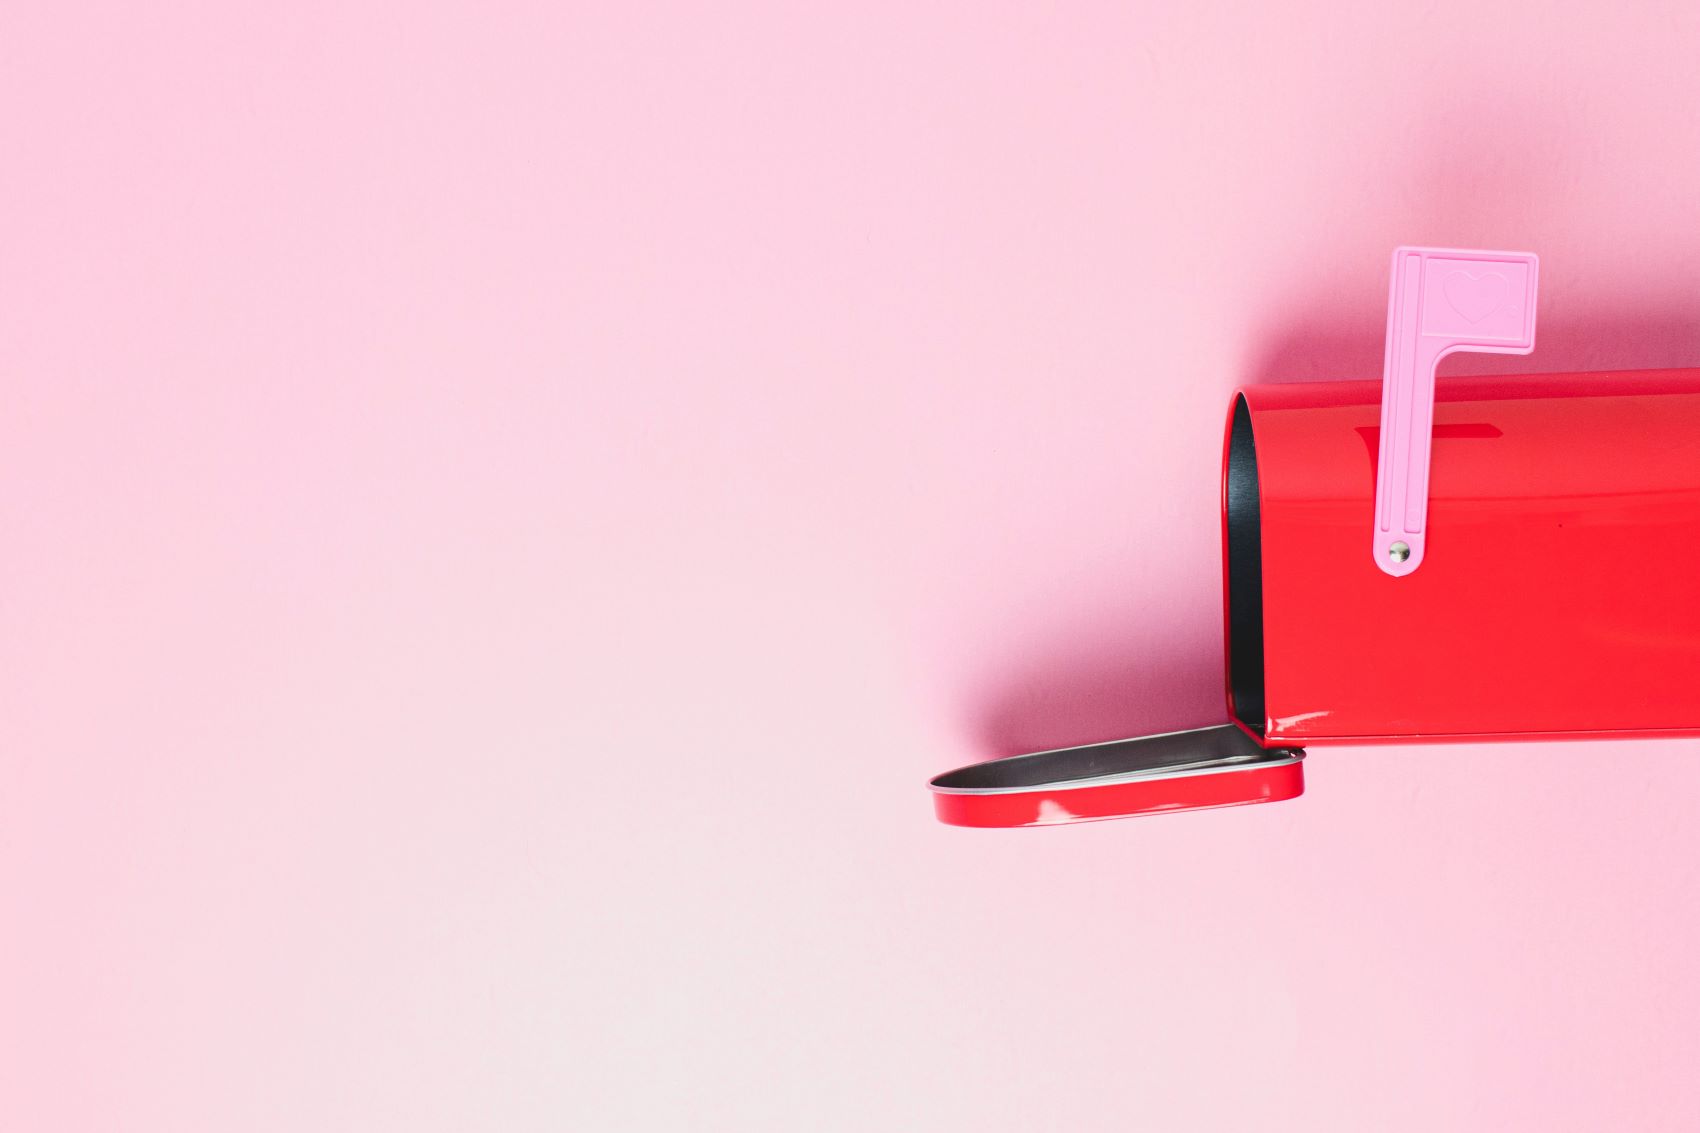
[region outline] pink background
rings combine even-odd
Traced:
[[[935,826],[923,784],[934,771],[991,755],[1219,720],[1218,454],[1228,390],[1242,382],[1378,375],[1389,249],[1401,242],[1531,248],[1543,256],[1540,346],[1531,359],[1454,359],[1453,371],[1700,365],[1700,20],[1694,5],[1353,3],[993,7],[9,3],[0,13],[0,942],[0,1126],[11,1131],[904,1129],[1495,1130],[1692,1129],[1700,1103],[1700,836],[1695,742],[1318,751],[1305,799],[1278,806],[1041,831],[982,833]]]

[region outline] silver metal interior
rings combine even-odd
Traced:
[[[1040,752],[971,765],[942,774],[930,781],[933,791],[954,794],[992,794],[1093,787],[1124,781],[1170,778],[1262,768],[1302,760],[1304,751],[1294,748],[1263,748],[1236,725],[1219,726]]]

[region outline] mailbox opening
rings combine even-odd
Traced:
[[[1243,725],[1261,737],[1265,733],[1264,626],[1263,612],[1260,497],[1256,452],[1249,409],[1243,394],[1235,398],[1225,482],[1225,542],[1228,628],[1227,643],[1230,699],[1233,713]]]

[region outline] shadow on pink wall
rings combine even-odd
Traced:
[[[1047,640],[1024,639],[1022,654],[986,682],[983,699],[969,705],[968,721],[975,747],[988,758],[1216,724],[1226,720],[1225,690],[1219,621],[1196,626],[1136,627],[1125,623],[1060,625]]]
[[[1673,368],[1700,365],[1700,301],[1671,299],[1663,306],[1619,317],[1570,320],[1550,316],[1539,324],[1535,352],[1528,356],[1460,354],[1441,362],[1441,375],[1535,373]],[[1378,316],[1348,325],[1338,322],[1293,325],[1275,334],[1253,352],[1243,380],[1246,385],[1285,382],[1379,379],[1383,365],[1384,327]]]

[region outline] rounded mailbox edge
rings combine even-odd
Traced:
[[[1282,801],[1300,796],[1304,789],[1302,760],[1262,768],[1183,778],[1063,790],[1046,790],[986,796],[934,793],[935,814],[940,822],[958,827],[1003,828],[1056,825]],[[1176,789],[1182,781],[1190,786]]]
[[[1284,746],[1264,748],[1232,726],[1048,752],[973,765],[940,775],[931,782],[936,818],[948,825],[981,827],[1039,826],[1280,801],[1303,794],[1303,750]],[[1193,760],[1178,758],[1180,752],[1200,745],[1209,748]]]

